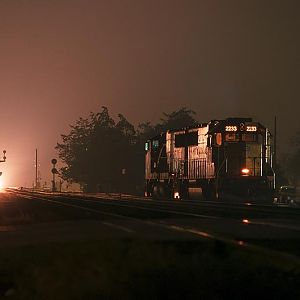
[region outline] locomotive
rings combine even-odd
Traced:
[[[258,201],[272,201],[275,187],[275,175],[272,165],[273,148],[270,130],[258,122],[254,122],[251,118],[229,118],[222,120],[216,120],[177,130],[168,130],[148,140],[145,144],[145,196],[157,198],[192,199],[226,199]]]

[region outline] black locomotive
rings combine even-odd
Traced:
[[[159,198],[198,199],[214,199],[218,198],[231,200],[272,201],[273,197],[275,176],[272,166],[272,136],[269,130],[258,122],[253,122],[252,118],[228,118],[224,120],[213,120],[208,123],[182,129],[163,132],[147,141],[145,145],[145,183],[145,195]]]

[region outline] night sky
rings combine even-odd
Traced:
[[[99,111],[103,105],[108,107],[113,117],[122,112],[134,125],[144,121],[157,122],[164,111],[171,112],[185,106],[194,110],[199,121],[204,122],[214,119],[235,116],[251,116],[272,128],[274,116],[278,117],[278,142],[281,149],[286,150],[285,144],[300,127],[299,109],[300,47],[300,34],[299,1],[254,0],[250,1],[207,0],[187,1],[152,1],[52,0],[0,0],[0,97],[1,113],[0,150],[7,149],[7,163],[1,165],[4,183],[9,186],[24,185],[31,186],[35,175],[34,163],[36,146],[39,150],[42,182],[51,178],[51,159],[58,156],[54,148],[62,133],[67,133],[71,124],[81,116],[86,118],[90,111]]]

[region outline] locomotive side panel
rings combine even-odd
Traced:
[[[197,145],[188,146],[188,170],[187,179],[191,180],[213,178],[214,176],[214,167],[212,163],[211,156],[211,148],[208,146],[207,141],[208,126],[201,127],[192,131],[196,131],[198,136],[198,140]]]

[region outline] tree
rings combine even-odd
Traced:
[[[287,155],[287,158],[285,162],[285,172],[290,184],[295,185],[295,186],[300,184],[300,132],[297,132],[291,141],[291,147],[292,151],[291,153]]]
[[[107,108],[102,106],[102,111],[98,113],[91,113],[88,119],[80,118],[73,127],[72,124],[70,133],[67,135],[62,135],[62,143],[58,143],[56,147],[60,158],[65,165],[61,170],[62,175],[65,180],[78,182],[87,186],[87,191],[96,191],[100,186],[105,190],[114,190],[119,188],[121,177],[122,168],[128,168],[133,156],[132,149],[135,139],[135,133],[134,126],[129,123],[123,115],[119,115],[119,122],[116,124],[110,116]]]
[[[276,181],[277,187],[284,186],[284,185],[288,185],[289,181],[287,177],[286,171],[284,167],[282,166],[286,166],[287,162],[286,160],[279,160],[279,163],[277,160],[276,169]]]
[[[185,107],[183,107],[176,111],[169,113],[163,113],[163,118],[160,119],[160,123],[156,124],[157,125],[152,125],[149,121],[138,124],[137,134],[140,141],[144,142],[150,138],[155,136],[166,130],[178,129],[183,128],[197,124],[197,122],[194,117],[195,112]]]
[[[87,175],[85,171],[86,167],[85,164],[86,156],[86,152],[88,148],[90,136],[92,129],[90,120],[86,119],[80,118],[75,125],[71,125],[71,132],[67,135],[61,135],[62,143],[57,144],[56,148],[59,152],[59,156],[66,166],[61,169],[61,173],[63,178],[72,180],[76,182],[83,183],[87,181]]]
[[[154,136],[158,134],[156,126],[154,126],[149,122],[143,122],[145,123],[140,123],[138,126],[137,132],[137,136],[140,142],[141,141],[143,143],[147,140]]]
[[[295,186],[300,184],[300,148],[298,148],[291,154],[289,156],[286,163],[286,174],[288,178],[290,183]]]
[[[87,191],[122,191],[135,192],[143,190],[144,176],[144,144],[146,140],[168,129],[180,128],[197,123],[193,117],[194,112],[185,108],[182,108],[169,114],[164,113],[160,123],[152,126],[150,122],[140,123],[136,131],[134,126],[121,114],[118,115],[118,120],[116,123],[110,116],[107,107],[102,107],[101,111],[97,113],[91,113],[87,119],[81,118],[72,125],[69,134],[61,134],[62,142],[56,144],[56,149],[60,158],[65,165],[61,169],[62,179],[79,183],[85,186]]]
[[[182,107],[182,108],[178,110],[168,114],[169,113],[163,113],[164,117],[164,118],[161,119],[162,124],[161,122],[158,126],[162,128],[160,129],[167,130],[178,129],[194,125],[198,124],[196,123],[198,122],[194,119],[194,115],[197,114],[192,110],[185,108],[187,107]]]

